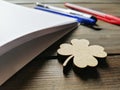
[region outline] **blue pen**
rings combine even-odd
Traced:
[[[85,17],[95,19],[93,20],[97,21],[97,18],[89,14],[83,13],[84,12],[80,12],[70,9],[66,9],[53,6],[45,4],[39,3],[37,1],[36,5],[39,6],[46,8],[47,8],[58,11],[68,13],[73,15],[77,15]]]
[[[78,21],[76,22],[78,22],[85,25],[95,25],[96,24],[96,20],[89,18],[77,15],[73,15],[68,13],[62,12],[58,10],[59,11],[48,8],[46,8],[42,6],[36,6],[35,9],[42,10],[48,12],[57,14],[69,17],[74,18]]]

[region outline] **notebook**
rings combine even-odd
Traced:
[[[50,13],[34,9],[26,7],[21,6],[4,1],[2,1],[0,0],[0,86],[18,71],[28,63],[39,54],[42,52],[56,41],[66,34],[72,30],[77,27],[77,23],[75,19],[63,16]]]

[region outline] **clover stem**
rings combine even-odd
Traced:
[[[68,57],[63,64],[63,66],[66,66],[68,62],[73,56],[72,55]]]

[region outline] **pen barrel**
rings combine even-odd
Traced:
[[[85,17],[90,18],[95,20],[96,23],[97,19],[97,18],[89,14],[88,14],[81,12],[76,11],[71,9],[66,9],[53,6],[39,3],[36,3],[36,5],[42,7],[50,9],[61,12],[69,14],[82,16]]]
[[[65,6],[74,10],[75,10],[89,14],[93,15],[94,16],[98,19],[112,24],[120,25],[120,18],[107,14],[97,11],[87,8],[79,6],[73,4],[67,3],[65,3]]]
[[[105,16],[106,18],[112,20],[110,19],[115,20],[120,22],[120,18],[110,15],[107,15]]]
[[[110,15],[107,15],[104,17],[110,21],[107,21],[113,24],[120,25],[120,18]]]
[[[48,12],[55,14],[62,15],[63,16],[70,17],[76,19],[76,21],[82,24],[87,25],[95,25],[96,21],[94,19],[88,18],[81,16],[77,15],[73,15],[66,13],[61,12],[47,8],[42,7],[38,6],[36,6],[35,9],[36,9]]]
[[[105,14],[91,9],[79,6],[69,3],[65,3],[64,5],[69,8],[73,9],[74,10],[80,11],[85,13],[90,14],[94,16],[100,15],[101,16],[105,15]]]
[[[70,14],[77,15],[89,18],[96,20],[94,21],[97,22],[97,18],[96,17],[89,14],[83,13],[84,12],[79,12],[71,9],[67,9],[67,10]]]

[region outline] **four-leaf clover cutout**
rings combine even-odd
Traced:
[[[103,47],[98,45],[93,45],[89,46],[89,41],[85,39],[79,39],[81,40],[77,39],[72,39],[71,42],[71,44],[65,43],[60,45],[60,48],[57,50],[58,54],[65,56],[70,56],[64,61],[63,66],[66,66],[70,59],[73,58],[73,61],[74,65],[80,68],[84,68],[88,66],[95,67],[93,66],[97,66],[98,62],[96,58],[95,57],[101,58],[105,58],[107,55],[107,53],[105,52]]]

